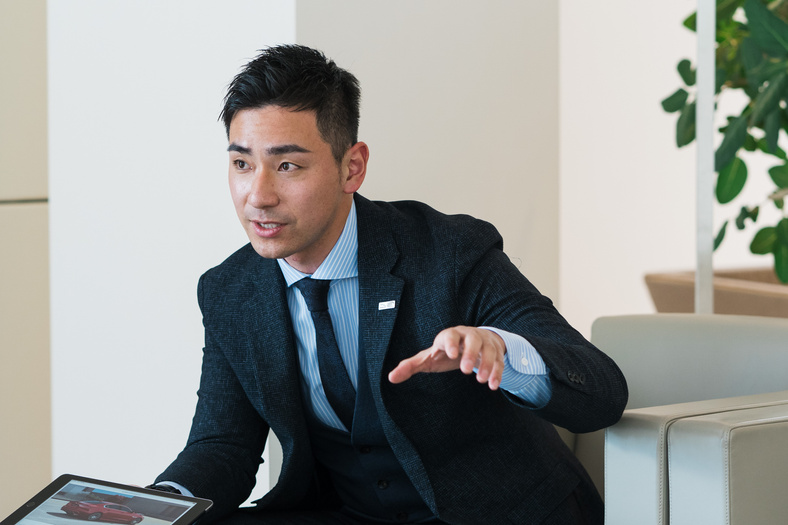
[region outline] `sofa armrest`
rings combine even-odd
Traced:
[[[783,522],[788,514],[788,500],[784,491],[788,483],[788,404],[779,404],[710,414],[682,419],[671,426],[668,433],[670,524],[675,525],[710,523],[730,525]]]
[[[779,410],[788,410],[788,391],[771,393],[627,410],[619,423],[607,429],[605,443],[605,486],[606,524],[611,525],[633,523],[663,525],[668,523],[668,509],[674,511],[672,499],[668,505],[669,487],[674,490],[672,477],[668,484],[669,434],[675,423],[688,419],[732,412],[775,407]],[[695,472],[691,467],[687,472]],[[706,522],[723,523],[711,520]]]

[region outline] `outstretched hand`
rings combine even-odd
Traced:
[[[432,346],[401,362],[389,373],[389,379],[393,384],[402,383],[418,373],[439,373],[458,369],[467,374],[471,374],[477,367],[476,378],[481,383],[487,383],[492,391],[499,387],[504,368],[505,344],[500,336],[489,330],[464,326],[457,326],[441,331],[436,337]]]

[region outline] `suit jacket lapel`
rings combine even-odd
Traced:
[[[399,252],[386,222],[374,205],[362,197],[356,195],[356,205],[358,217],[359,314],[360,350],[365,352],[367,369],[373,393],[380,392],[380,382],[384,360],[399,309],[404,280],[390,273],[399,256]]]
[[[369,201],[357,194],[355,198],[358,220],[359,309],[360,351],[365,353],[368,377],[378,416],[388,440],[414,485],[432,511],[437,513],[434,493],[420,458],[408,439],[389,416],[381,396],[381,382],[383,378],[383,366],[400,306],[400,302],[405,283],[403,279],[392,274],[392,270],[400,258],[400,253],[390,229],[391,218]]]
[[[281,438],[282,429],[278,424],[284,424],[288,431],[297,425],[306,433],[305,424],[300,410],[293,410],[293,401],[301,402],[300,376],[293,332],[286,296],[286,284],[276,261],[259,257],[248,274],[252,282],[247,284],[256,290],[243,305],[244,326],[247,332],[246,339],[249,350],[247,354],[249,368],[253,370],[260,394],[259,403],[269,424]]]

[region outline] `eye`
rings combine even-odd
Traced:
[[[249,166],[245,161],[240,159],[237,159],[233,161],[233,163],[237,169],[242,170],[246,170]]]
[[[287,172],[291,172],[296,170],[299,166],[291,162],[283,162],[279,167],[279,171]]]

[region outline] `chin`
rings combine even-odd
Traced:
[[[275,259],[284,258],[290,254],[269,244],[261,242],[257,239],[256,239],[251,242],[252,246],[256,253],[262,257],[268,259]]]

